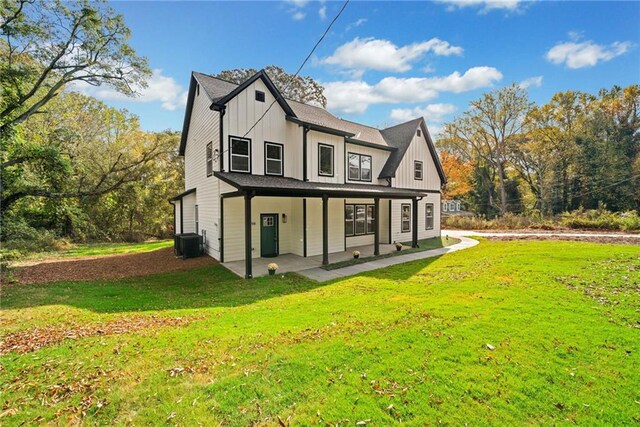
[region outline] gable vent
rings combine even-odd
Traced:
[[[421,131],[419,128],[417,131],[417,136],[420,137],[421,135]]]
[[[265,102],[265,93],[261,91],[256,90],[255,93],[255,97],[256,101],[263,102]]]

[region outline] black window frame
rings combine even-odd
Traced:
[[[330,144],[318,143],[318,176],[329,177],[335,177],[335,146]],[[331,174],[326,173],[322,173],[321,168],[321,152],[322,148],[331,148]]]
[[[434,218],[435,214],[434,209],[434,203],[426,203],[425,206],[425,230],[433,230],[434,228]],[[429,216],[429,207],[431,210],[431,216]],[[429,219],[430,221],[430,227],[429,224]]]
[[[418,180],[422,181],[423,180],[424,172],[424,165],[423,161],[415,160],[414,161],[414,180]],[[420,166],[420,176],[418,179],[417,174],[418,170],[416,166],[419,164]]]
[[[401,222],[401,231],[402,233],[411,232],[411,224],[412,214],[411,210],[412,208],[411,204],[401,204],[400,218]],[[405,207],[408,207],[409,215],[408,220],[403,219],[403,212]],[[408,223],[408,227],[405,231],[404,227],[404,223],[406,222]]]
[[[255,100],[259,102],[266,102],[266,97],[265,92],[259,90],[255,90]]]
[[[362,236],[371,235],[375,234],[375,226],[376,222],[375,215],[375,205],[366,203],[345,203],[344,207],[345,209],[344,213],[345,231],[345,237],[357,237]],[[356,232],[357,228],[356,226],[357,220],[357,206],[363,207],[365,215],[364,218],[364,232],[360,233]],[[353,225],[353,233],[348,235],[346,225],[348,220],[347,219],[347,209],[352,207],[353,211],[353,217],[350,221]],[[369,232],[369,224],[373,225],[373,230]],[[371,212],[371,218],[369,215]]]
[[[252,174],[252,141],[250,138],[246,138],[234,136],[229,136],[229,148],[228,152],[229,162],[229,172]],[[233,165],[232,159],[234,155],[232,151],[233,146],[232,142],[233,140],[244,141],[248,143],[248,171],[234,170]]]
[[[213,147],[212,149],[213,142],[209,142],[206,146],[206,176],[209,177],[213,175]]]
[[[284,144],[269,141],[265,141],[264,146],[264,174],[271,176],[277,176],[284,177],[284,170],[285,166],[284,159]],[[268,173],[267,164],[267,160],[277,160],[275,159],[267,159],[267,145],[276,146],[280,148],[280,152],[281,172],[278,174]]]
[[[346,163],[347,169],[347,177],[349,181],[372,182],[372,175],[373,163],[371,155],[361,154],[360,153],[348,152],[347,155],[347,159]],[[350,174],[351,165],[350,164],[350,156],[358,156],[358,178],[352,178]],[[369,179],[362,179],[362,168],[363,158],[369,158]]]
[[[417,137],[421,137],[421,130],[419,129],[417,129]]]

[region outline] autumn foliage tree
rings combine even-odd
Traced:
[[[463,198],[471,192],[473,188],[471,176],[472,177],[474,166],[471,161],[464,161],[460,155],[443,150],[440,150],[440,159],[445,175],[447,178],[447,182],[443,197],[448,199],[459,198]]]

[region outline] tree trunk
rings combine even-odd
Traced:
[[[507,195],[505,181],[505,177],[504,164],[500,161],[497,166],[500,188],[500,195],[501,199],[500,214],[502,217],[507,211]]]

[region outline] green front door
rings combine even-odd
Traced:
[[[278,222],[279,214],[260,214],[261,234],[261,257],[276,257],[278,254]]]

